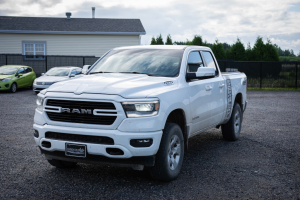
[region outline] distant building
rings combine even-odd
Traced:
[[[71,13],[66,13],[67,17],[65,18],[35,17],[20,17],[0,16],[0,54],[20,54],[25,55],[24,58],[30,60],[40,60],[44,59],[44,55],[62,55],[85,56],[94,56],[99,57],[109,50],[115,47],[136,45],[140,45],[141,35],[145,35],[146,33],[140,19],[116,19],[94,18],[70,18]]]

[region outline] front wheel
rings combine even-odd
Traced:
[[[224,139],[230,141],[236,141],[239,137],[241,129],[242,124],[242,120],[243,114],[241,110],[241,108],[239,104],[235,102],[234,105],[232,113],[230,118],[229,121],[221,126],[222,130],[222,134]]]
[[[184,140],[181,128],[176,124],[167,122],[165,127],[158,152],[156,156],[155,166],[150,168],[150,173],[152,177],[157,180],[166,181],[171,181],[177,178],[180,172],[182,166],[184,154]]]
[[[17,91],[17,87],[16,83],[12,83],[10,90],[11,93],[15,93]]]

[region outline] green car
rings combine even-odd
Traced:
[[[32,88],[33,83],[34,79],[35,81],[36,75],[34,71],[31,67],[27,66],[19,65],[5,65],[0,67],[0,91],[3,90],[9,90],[14,93],[15,91],[16,93],[17,88],[30,87]]]

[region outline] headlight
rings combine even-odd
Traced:
[[[33,83],[34,84],[36,85],[36,81],[37,83],[36,78]]]
[[[38,97],[36,101],[37,107],[37,108],[39,111],[43,111],[43,104],[44,98],[39,96]]]
[[[150,102],[123,102],[122,105],[127,117],[131,118],[136,117],[143,117],[154,116],[158,114],[159,108],[159,101],[152,101]]]
[[[11,80],[11,78],[5,78],[7,79],[3,79],[2,82],[5,82]]]

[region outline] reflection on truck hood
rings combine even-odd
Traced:
[[[66,81],[60,82],[53,85],[46,92],[65,92],[79,94],[86,93],[109,94],[119,95],[125,98],[145,98],[150,94],[156,92],[160,90],[166,89],[166,87],[173,87],[177,85],[177,80],[174,78],[149,76],[140,74],[109,73],[104,74],[87,75],[77,79]]]

